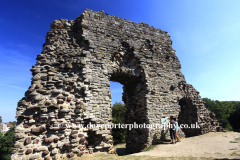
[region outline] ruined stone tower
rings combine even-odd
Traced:
[[[207,110],[198,92],[191,85],[187,84],[180,70],[181,66],[173,48],[169,33],[142,23],[136,23],[117,17],[109,15],[101,11],[95,12],[87,9],[75,21],[62,19],[56,20],[51,24],[51,29],[47,34],[42,53],[38,55],[36,64],[32,66],[32,82],[24,97],[18,103],[16,116],[18,124],[15,130],[15,136],[16,140],[12,154],[17,158],[21,157],[27,159],[43,158],[47,159],[80,156],[85,153],[100,151],[107,152],[113,148],[113,140],[111,134],[111,128],[85,128],[90,124],[111,124],[111,103],[110,80],[123,84],[123,99],[127,108],[125,119],[125,124],[161,124],[161,118],[167,118],[172,115],[178,117],[179,124],[193,124],[198,122],[201,128],[193,129],[182,129],[186,136],[193,136],[220,129],[214,114]],[[136,128],[127,131],[126,147],[128,153],[138,152],[156,142],[162,138],[162,128]],[[74,124],[78,127],[68,127]]]

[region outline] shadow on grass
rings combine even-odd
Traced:
[[[122,156],[127,155],[125,151],[126,148],[117,148],[116,153],[117,151],[118,156]]]

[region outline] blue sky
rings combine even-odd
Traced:
[[[180,60],[182,67],[181,71],[185,76],[187,83],[191,84],[199,91],[201,96],[216,100],[231,100],[240,101],[240,76],[239,72],[240,68],[240,51],[239,47],[240,37],[240,1],[226,0],[194,0],[174,0],[170,1],[156,0],[81,0],[43,0],[39,1],[11,0],[2,0],[0,3],[0,85],[0,116],[2,116],[4,122],[15,120],[15,113],[18,101],[23,97],[25,92],[31,84],[31,66],[35,64],[37,55],[41,53],[46,34],[50,29],[50,24],[55,20],[60,18],[64,19],[73,20],[87,8],[91,9],[95,11],[103,10],[108,14],[113,15],[136,22],[144,22],[150,25],[168,32],[171,36],[176,54]],[[120,102],[122,94],[122,86],[117,83],[111,83],[112,102]]]

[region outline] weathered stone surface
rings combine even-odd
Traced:
[[[60,138],[54,138],[53,142],[54,140],[54,143],[57,143],[59,139]]]
[[[27,152],[26,150],[25,154],[29,154],[32,153],[32,149],[27,149]]]
[[[34,128],[33,128],[30,130],[34,133],[40,133],[46,131],[46,128],[42,126]]]
[[[44,160],[51,160],[51,157],[49,156],[45,157],[44,156]]]
[[[25,123],[24,128],[30,128],[30,126],[26,124]]]
[[[80,157],[84,154],[81,152],[76,154],[78,155],[76,156]]]
[[[47,138],[43,140],[47,143],[52,143],[53,141],[53,139],[49,138]]]
[[[18,153],[17,152],[16,150],[12,150],[11,153],[12,154]]]
[[[21,139],[26,137],[27,136],[23,133],[17,133],[13,136],[17,139]]]
[[[51,30],[47,33],[46,40],[43,46],[43,51],[37,57],[37,63],[33,65],[31,71],[33,75],[32,82],[23,99],[19,101],[16,114],[19,124],[15,129],[16,140],[14,153],[23,158],[36,159],[40,157],[62,159],[73,156],[73,153],[78,153],[77,156],[94,151],[103,151],[115,154],[110,126],[103,129],[98,127],[92,128],[81,128],[90,124],[111,124],[112,118],[110,85],[109,81],[120,82],[123,86],[123,99],[127,108],[125,119],[125,124],[131,124],[135,122],[139,125],[160,124],[163,118],[174,116],[178,119],[179,124],[199,124],[201,128],[191,129],[182,129],[181,135],[192,136],[206,133],[212,131],[221,131],[214,114],[207,110],[200,95],[192,85],[187,84],[181,70],[180,62],[173,49],[170,35],[166,32],[143,23],[136,23],[106,14],[102,11],[96,12],[87,9],[73,21],[63,19],[55,20],[51,25]],[[126,149],[128,153],[138,152],[147,147],[167,137],[168,132],[156,127],[149,129],[139,127],[128,131]],[[26,153],[24,145],[28,147]],[[35,154],[29,153],[30,149]]]
[[[25,140],[25,144],[30,144],[31,142],[31,137],[27,137]]]
[[[78,137],[84,137],[84,134],[79,134]]]
[[[48,155],[49,153],[49,151],[48,150],[44,150],[43,153],[44,155]]]
[[[60,151],[58,149],[54,148],[51,152],[51,154],[56,154]]]
[[[34,154],[30,155],[29,159],[32,160],[36,159],[41,158],[41,155],[39,154]]]
[[[67,143],[65,143],[64,146],[67,147],[71,147],[71,144]]]
[[[14,148],[22,148],[23,147],[23,143],[19,142],[18,142],[14,144]]]
[[[68,153],[68,158],[72,158],[74,155],[74,153]]]
[[[49,149],[45,146],[41,146],[36,150],[40,151],[44,151]]]

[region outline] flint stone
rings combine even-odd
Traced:
[[[60,138],[54,138],[54,143],[57,143],[59,139]]]
[[[80,157],[84,154],[81,152],[82,153],[78,153],[77,156]]]
[[[51,148],[56,148],[57,146],[57,144],[56,143],[52,143],[51,146]]]
[[[96,150],[101,149],[103,148],[100,146],[96,146],[95,149],[98,149]]]
[[[43,140],[47,143],[52,143],[53,141],[53,139],[49,138],[47,138]]]
[[[24,132],[24,129],[23,128],[19,126],[20,127],[16,127],[14,131],[16,133],[20,133]]]
[[[69,153],[68,156],[68,158],[70,158],[74,156],[74,153]]]
[[[26,128],[30,128],[30,126],[26,124],[22,127]]]
[[[34,155],[30,155],[29,158],[30,160],[34,160],[40,158],[42,156],[39,154],[32,154]]]
[[[25,140],[25,144],[30,144],[31,142],[31,137],[27,137]]]
[[[14,144],[14,148],[22,148],[23,147],[23,143],[18,142]]]
[[[84,134],[79,134],[78,137],[84,137]]]
[[[12,150],[11,153],[12,154],[18,153],[17,152],[16,150]]]
[[[46,146],[42,146],[37,149],[39,151],[43,151],[48,149]]]
[[[27,149],[27,152],[26,150],[25,154],[29,154],[32,153],[32,149]]]
[[[40,133],[46,131],[46,128],[42,126],[34,128],[33,128],[30,130],[34,133]]]
[[[26,137],[27,136],[23,133],[18,133],[14,134],[14,137],[17,139],[21,139]]]
[[[49,153],[49,151],[48,150],[44,150],[43,153],[44,155],[48,155]]]
[[[65,143],[64,146],[69,148],[70,146],[71,148],[71,144],[67,143]]]
[[[81,138],[80,141],[80,143],[82,143],[87,139],[85,138]]]
[[[52,155],[53,153],[53,155],[58,153],[59,152],[58,149],[54,148],[51,152]]]
[[[58,94],[62,93],[62,90],[60,90],[54,89],[56,90],[52,90],[53,95],[54,94]]]
[[[72,138],[71,143],[76,143],[80,140],[76,139],[73,139]]]
[[[76,133],[75,135],[71,135],[71,138],[76,139],[77,137]]]
[[[57,62],[49,62],[48,65],[55,66],[55,65],[59,65],[61,63]]]
[[[35,120],[31,119],[30,121],[29,119],[29,123],[35,123]]]
[[[51,158],[52,157],[48,156],[43,159],[45,160],[51,160]]]
[[[77,131],[72,131],[71,134],[77,134],[79,132]]]
[[[38,109],[42,107],[39,105],[32,105],[26,108],[29,109]]]
[[[61,109],[60,112],[64,112],[67,113],[71,111],[68,109]]]

